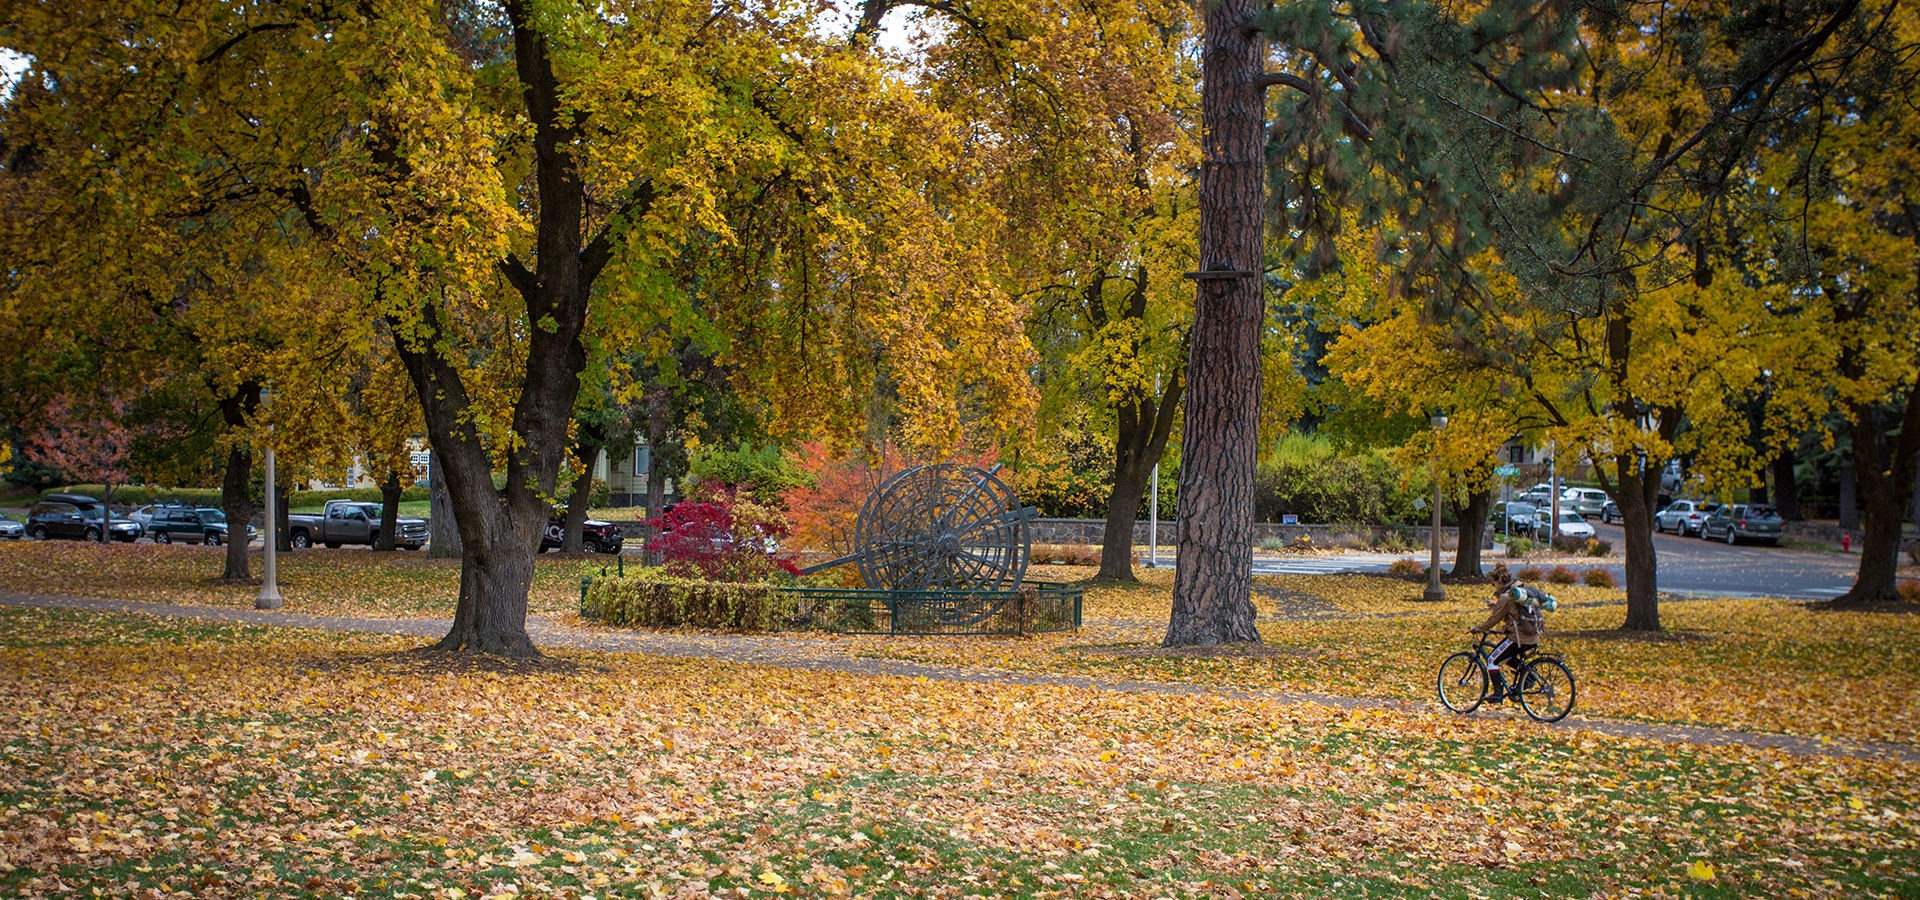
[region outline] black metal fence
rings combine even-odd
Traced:
[[[933,635],[1011,635],[1076,630],[1082,625],[1083,588],[1078,584],[1026,581],[1015,591],[904,591],[826,588],[781,588],[780,593],[793,601],[792,619],[798,627],[820,628],[850,634]]]

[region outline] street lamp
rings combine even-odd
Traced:
[[[277,541],[276,526],[277,522],[275,457],[272,445],[272,431],[269,427],[267,446],[265,452],[265,529],[263,585],[256,599],[256,609],[267,610],[280,608],[285,604],[277,586],[277,570],[276,559]],[[262,407],[267,399],[267,391],[262,390]]]
[[[1439,434],[1447,425],[1447,417],[1436,415],[1430,419],[1435,439],[1435,451],[1432,461],[1432,470],[1434,489],[1430,536],[1430,563],[1428,569],[1428,583],[1422,599],[1429,602],[1445,601],[1446,595],[1440,581],[1441,519],[1442,488],[1438,449]]]

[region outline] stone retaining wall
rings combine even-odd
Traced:
[[[1425,547],[1431,531],[1431,526],[1363,526],[1285,525],[1269,523],[1253,523],[1255,546],[1271,538],[1289,543],[1303,536],[1309,537],[1315,545],[1325,547],[1348,542],[1363,546],[1371,546],[1396,533],[1410,544]],[[1104,540],[1105,520],[1075,519],[1036,519],[1031,526],[1031,540],[1038,544],[1063,544],[1100,545]],[[1158,541],[1161,546],[1172,546],[1175,541],[1174,522],[1162,519],[1158,528]],[[1134,528],[1134,545],[1145,546],[1149,541],[1149,521],[1137,521]],[[1444,527],[1442,531],[1442,547],[1451,549],[1457,540],[1458,528]],[[1482,548],[1491,548],[1492,534],[1483,534]]]

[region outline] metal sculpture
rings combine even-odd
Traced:
[[[802,570],[809,573],[848,563],[856,563],[868,588],[895,591],[1012,591],[1020,588],[1030,557],[1030,537],[1027,523],[1037,516],[1037,509],[1020,506],[1012,490],[990,470],[951,462],[912,467],[887,478],[866,500],[855,524],[855,553]]]

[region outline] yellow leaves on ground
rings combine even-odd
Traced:
[[[252,609],[260,583],[221,583],[225,548],[179,545],[103,545],[80,542],[23,542],[0,544],[0,587],[20,592]],[[460,560],[428,558],[421,552],[374,553],[363,549],[315,549],[277,555],[278,579],[289,613],[370,618],[451,617],[458,593]],[[577,609],[582,565],[576,560],[538,558],[528,609],[537,613]],[[263,565],[257,552],[251,564],[257,579]]]
[[[1715,881],[1750,895],[1782,896],[1836,878],[1861,890],[1891,884],[1920,851],[1920,799],[1912,765],[1622,740],[1498,719],[999,684],[963,684],[614,654],[568,654],[571,664],[503,673],[389,654],[405,641],[281,630],[183,643],[164,620],[77,611],[0,608],[0,727],[7,764],[0,772],[0,883],[32,895],[67,887],[116,895],[348,894],[425,897],[543,896],[1222,897],[1221,884],[1244,896],[1428,895],[1538,896],[1541,877],[1583,896],[1686,885],[1707,864]]]

